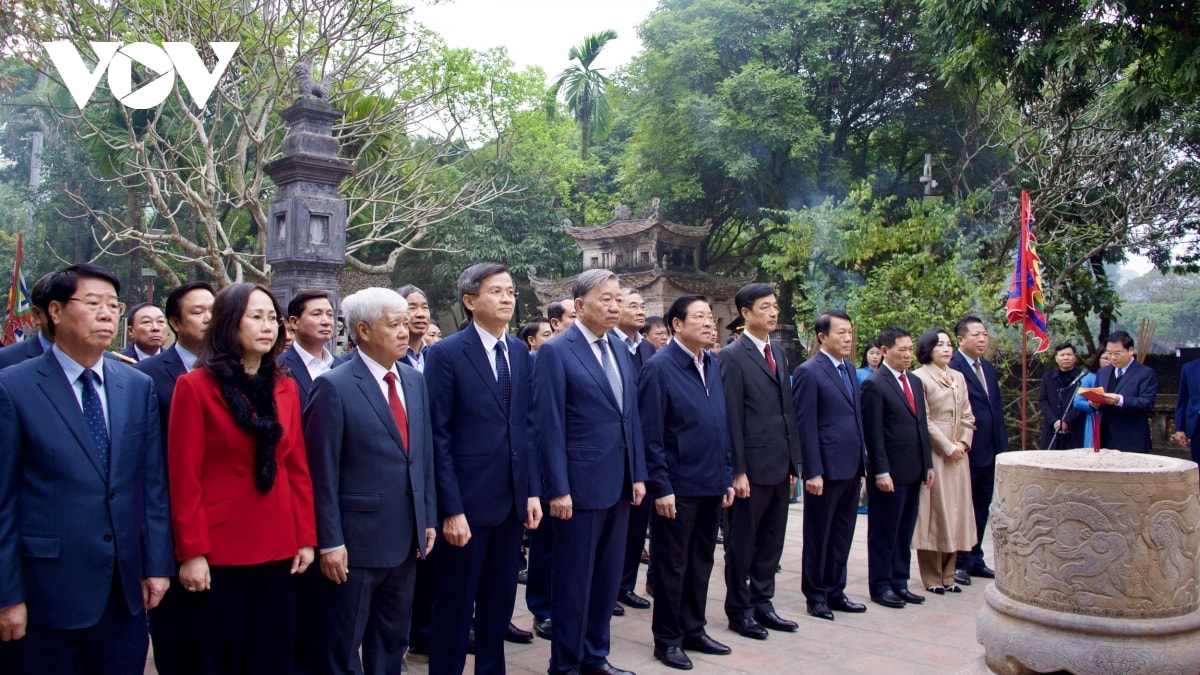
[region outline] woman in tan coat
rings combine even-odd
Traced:
[[[936,481],[921,490],[918,520],[912,544],[916,550],[922,583],[931,593],[962,592],[954,581],[956,551],[969,550],[977,540],[972,505],[970,469],[967,457],[973,437],[974,419],[963,375],[948,367],[953,353],[951,338],[945,330],[932,329],[921,335],[916,348],[916,357],[922,367],[912,372],[921,380],[924,390]]]

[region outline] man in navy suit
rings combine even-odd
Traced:
[[[1175,418],[1175,431],[1172,438],[1183,447],[1190,447],[1192,460],[1200,464],[1200,361],[1193,361],[1184,365],[1181,371]]]
[[[796,622],[778,616],[773,605],[776,572],[782,555],[789,510],[790,491],[797,479],[802,454],[791,393],[788,386],[788,363],[780,344],[771,342],[770,335],[777,326],[779,311],[775,289],[767,283],[750,283],[737,290],[734,300],[745,328],[740,338],[720,352],[719,359],[724,388],[732,452],[734,502],[730,508],[725,543],[725,612],[732,630],[752,639],[766,639],[768,627],[788,632],[798,629]]]
[[[959,585],[970,585],[971,577],[994,578],[995,573],[985,562],[982,545],[994,488],[996,455],[1010,449],[1004,418],[1004,406],[1001,398],[999,381],[994,367],[984,356],[988,348],[989,336],[982,320],[975,316],[966,316],[955,325],[955,333],[960,346],[950,361],[950,367],[962,373],[967,384],[967,391],[975,421],[975,432],[968,457],[971,475],[973,510],[976,524],[977,542],[970,552],[962,551],[957,555],[955,580]]]
[[[647,528],[650,516],[651,504],[649,500],[644,500],[640,505],[630,508],[630,520],[628,525],[622,575],[617,601],[632,608],[645,609],[650,607],[650,602],[634,592],[642,555],[645,548]],[[644,364],[656,350],[640,332],[646,321],[644,298],[633,288],[622,288],[620,302],[621,313],[617,326],[610,332],[628,349],[636,379]],[[616,615],[624,614],[619,606],[614,609]]]
[[[402,361],[423,373],[426,365],[424,349],[427,345],[424,338],[430,327],[430,315],[429,304],[425,292],[413,284],[407,284],[397,289],[397,293],[404,297],[409,306],[409,344],[406,355]]]
[[[849,600],[845,594],[847,564],[856,523],[859,494],[866,467],[865,443],[860,396],[855,369],[848,358],[853,352],[853,326],[847,313],[834,310],[821,314],[814,325],[820,350],[794,371],[792,389],[803,457],[804,489],[804,511],[801,591],[805,594],[809,615],[826,620],[834,620],[833,610],[855,613],[866,612],[866,606]]]
[[[868,514],[868,562],[871,600],[885,607],[902,608],[907,604],[922,604],[925,598],[908,590],[911,560],[911,542],[917,519],[921,485],[930,486],[934,479],[924,395],[920,380],[907,372],[913,358],[913,340],[906,330],[897,326],[888,326],[881,331],[878,342],[883,355],[881,366],[862,385],[862,421],[870,478],[867,483],[870,508]]]
[[[407,302],[392,290],[370,287],[349,296],[342,303],[348,329],[354,331],[359,356],[347,364],[316,379],[304,418],[304,434],[313,484],[321,571],[328,580],[321,594],[322,648],[325,672],[334,675],[390,675],[403,672],[413,598],[416,560],[433,550],[436,532],[436,501],[428,393],[421,373],[398,361],[407,349]]]
[[[108,270],[89,264],[76,264],[53,275],[46,288],[48,328],[56,343],[48,353],[0,372],[0,512],[0,641],[19,640],[17,673],[84,673],[140,674],[144,671],[148,642],[145,611],[158,604],[175,569],[164,463],[159,436],[157,403],[150,377],[102,357],[118,328],[122,308],[118,300],[119,282]]]
[[[694,667],[685,650],[714,655],[729,655],[732,650],[706,633],[706,601],[721,510],[730,506],[734,498],[731,454],[721,370],[715,358],[703,348],[712,342],[717,331],[711,308],[704,295],[684,295],[673,302],[664,318],[672,327],[674,337],[647,362],[640,376],[638,405],[646,447],[648,497],[653,498],[656,514],[652,526],[656,572],[652,628],[655,658],[669,667],[686,670]]]
[[[1157,377],[1152,369],[1138,362],[1134,357],[1134,340],[1126,331],[1116,331],[1106,338],[1106,350],[1111,364],[1100,369],[1097,374],[1095,386],[1105,390],[1105,403],[1101,405],[1092,402],[1092,407],[1100,411],[1100,433],[1101,447],[1117,449],[1128,452],[1148,452],[1152,450],[1149,416],[1156,401],[1158,386]]]
[[[31,313],[34,324],[38,329],[34,336],[27,338],[20,342],[0,348],[0,370],[28,359],[37,357],[50,350],[53,343],[48,326],[47,307],[45,292],[49,281],[55,273],[51,272],[43,275],[36,281],[31,289]]]
[[[191,371],[202,348],[211,321],[214,290],[207,282],[193,281],[179,286],[168,295],[165,304],[165,313],[168,323],[175,335],[175,344],[162,350],[156,355],[138,362],[134,367],[149,376],[154,382],[160,418],[160,434],[165,454],[170,408],[176,381],[181,376]],[[169,587],[161,602],[149,615],[151,640],[154,648],[155,667],[160,675],[176,675],[189,672],[196,660],[187,651],[189,643],[184,634],[190,597],[179,583],[173,583]]]
[[[317,290],[301,290],[292,297],[287,308],[287,319],[295,334],[295,339],[292,345],[279,356],[279,363],[286,366],[298,386],[302,406],[307,404],[314,380],[320,375],[344,363],[347,359],[332,355],[326,346],[332,338],[336,321],[328,292]]]
[[[143,302],[136,305],[129,310],[126,322],[127,334],[130,340],[130,345],[119,353],[129,358],[135,363],[156,355],[161,352],[166,337],[167,323],[163,311],[151,302]]]
[[[520,545],[524,526],[536,530],[541,519],[540,483],[530,442],[531,361],[527,347],[506,331],[516,305],[515,284],[504,265],[487,262],[470,266],[458,279],[458,295],[469,325],[428,350],[425,371],[430,392],[441,541],[436,562],[436,593],[433,606],[429,672],[459,675],[465,667],[469,626],[474,615],[475,673],[505,673],[504,642],[515,601]]]
[[[544,493],[548,498],[554,539],[551,612],[554,622],[549,673],[625,673],[609,665],[609,625],[620,579],[630,504],[639,505],[645,493],[646,467],[633,368],[627,352],[609,333],[619,318],[620,288],[615,274],[605,269],[590,269],[578,275],[572,290],[578,318],[569,329],[541,345],[534,366],[533,397],[535,416],[535,444],[541,463]]]

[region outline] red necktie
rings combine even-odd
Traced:
[[[394,372],[389,372],[383,377],[388,385],[388,403],[403,443],[403,449],[406,454],[408,453],[408,443],[409,443],[406,412],[398,394],[396,386],[396,376]]]
[[[899,376],[900,381],[901,381],[904,393],[911,411],[916,414],[915,398],[910,387],[905,373],[901,373]]]
[[[769,343],[764,346],[764,352],[765,358],[772,375],[777,375],[777,370],[776,363],[772,355],[772,351]]]

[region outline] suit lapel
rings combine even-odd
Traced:
[[[287,355],[288,359],[293,363],[287,364],[293,377],[296,378],[302,390],[307,394],[311,389],[312,383],[312,379],[303,358],[299,353],[294,345],[289,348]]]
[[[840,374],[837,369],[829,360],[827,356],[820,354],[814,358],[819,358],[820,368],[847,400],[853,405],[854,399],[843,382]]]
[[[759,352],[757,347],[752,340],[743,335],[739,340],[745,353],[746,358],[757,365],[759,370],[772,380],[778,382],[779,361],[776,358],[777,370],[776,374],[772,374],[770,370],[763,354]],[[772,345],[772,352],[775,353],[775,347]]]
[[[131,401],[127,391],[129,374],[126,370],[127,366],[104,363],[105,386],[109,421],[108,427],[109,437],[109,474],[115,475],[122,456],[122,440],[127,426],[128,426]]]
[[[915,417],[916,413],[909,405],[908,400],[896,376],[889,370],[885,370],[885,378],[890,384],[890,389],[893,393],[899,399],[905,410]],[[905,375],[909,382],[910,389],[912,389],[912,379],[911,374],[907,370]],[[914,402],[916,397],[914,389]]]
[[[65,374],[53,353],[45,353],[39,372],[42,378],[39,385],[95,469],[102,480],[108,480],[94,443],[84,421],[82,412],[71,383],[68,382]]]
[[[465,330],[462,347],[465,358],[473,367],[480,379],[483,387],[491,392],[498,406],[503,410],[503,403],[497,380],[492,370],[492,366],[488,361],[488,355],[483,346],[482,341],[473,325],[469,325]],[[511,364],[512,360],[510,356],[510,375],[512,371]],[[506,347],[510,346],[506,342]]]
[[[572,330],[567,333],[568,339],[571,343],[571,349],[574,354],[586,371],[590,373],[596,383],[614,408],[619,409],[607,377],[583,333],[576,327],[572,325]],[[610,358],[614,356],[610,352]]]
[[[407,435],[410,442],[406,454],[411,458],[411,447],[413,439],[416,438],[416,430],[414,420],[424,419],[425,415],[422,393],[414,377],[409,372],[408,376],[401,375],[401,385],[405,399],[405,408],[408,431]]]
[[[366,399],[385,427],[398,447],[405,448],[387,401],[365,362],[360,359],[354,359],[350,367],[354,369],[354,373],[359,381],[359,387]],[[405,387],[403,379],[401,385]]]

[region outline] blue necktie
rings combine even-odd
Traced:
[[[511,399],[511,379],[509,367],[505,356],[506,346],[502,340],[496,343],[495,348],[495,364],[498,383],[506,412],[509,410]]]
[[[838,365],[837,368],[839,372],[845,389],[851,400],[853,400],[854,396],[853,387],[848,375],[844,361]]]
[[[94,383],[98,376],[92,371],[86,368],[79,378],[83,386],[82,403],[82,410],[84,418],[94,442],[103,468],[107,475],[109,460],[109,437],[102,404]]]
[[[623,412],[623,404],[622,389],[619,377],[608,351],[608,346],[606,338],[602,337],[595,342],[600,350],[602,367],[608,380],[614,396],[617,402],[618,409]]]

